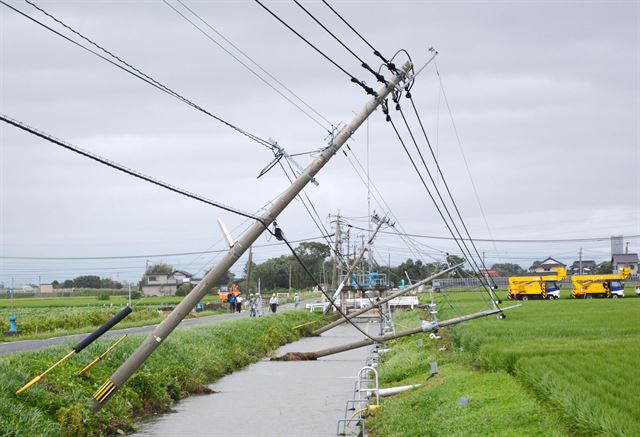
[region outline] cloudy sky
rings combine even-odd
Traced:
[[[473,237],[491,239],[572,239],[627,235],[630,251],[640,251],[640,201],[640,1],[601,2],[526,2],[332,1],[332,5],[387,58],[404,48],[419,67],[429,59],[428,47],[435,47],[440,55],[417,77],[412,93],[454,198]],[[81,49],[6,7],[0,4],[0,112],[61,139],[162,180],[253,214],[284,190],[288,182],[277,166],[259,180],[255,177],[272,159],[271,152],[205,115]],[[0,127],[0,282],[21,284],[93,274],[137,281],[148,262],[164,261],[201,276],[216,254],[171,256],[175,253],[219,250],[225,248],[215,219],[221,217],[236,236],[250,224],[243,219],[111,170],[2,122]],[[273,138],[291,153],[309,152],[327,145],[326,121],[347,123],[368,99],[363,91],[253,1],[182,1],[322,116],[311,113],[324,127],[318,125],[161,1],[38,2],[43,9],[128,62],[214,114],[262,138]],[[340,152],[317,177],[320,185],[306,190],[328,230],[328,214],[342,213],[355,226],[367,228],[367,188],[350,162],[361,162],[388,208],[371,199],[371,210],[394,215],[400,229],[415,235],[450,236],[390,126],[378,110],[350,142],[349,160]],[[517,262],[527,268],[533,260],[551,256],[570,263],[582,247],[584,259],[604,260],[611,255],[608,240],[547,243],[477,242],[488,263]],[[376,87],[374,78],[294,3],[279,1],[265,4],[349,72]],[[456,249],[451,241],[417,238],[413,250],[395,235],[381,235],[375,253],[378,262],[395,264],[409,257],[430,261]],[[379,59],[320,1],[303,4],[347,45],[377,69]],[[278,221],[291,241],[320,236],[300,202],[294,202]],[[7,1],[12,6],[76,40],[80,39],[24,1]],[[258,262],[287,250],[262,236],[256,244],[255,257]],[[223,46],[238,53],[175,0],[167,0]],[[66,260],[16,259],[11,257],[133,257],[137,258]],[[409,147],[414,148],[396,110],[391,112]],[[264,79],[304,106],[258,69]],[[351,241],[358,241],[365,232],[352,229]],[[303,154],[295,159],[305,166],[313,157]],[[421,132],[414,118],[409,119],[414,133]],[[410,102],[403,100],[403,109],[410,115]],[[430,154],[419,135],[422,152]]]

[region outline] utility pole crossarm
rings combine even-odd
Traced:
[[[330,145],[323,149],[320,153],[279,197],[272,203],[268,209],[235,243],[222,258],[204,277],[200,282],[153,331],[132,354],[97,391],[93,397],[93,412],[99,411],[117,391],[133,374],[189,313],[208,291],[235,263],[287,206],[339,150],[368,117],[405,78],[412,67],[411,62],[406,62],[401,71],[390,79],[388,83],[378,91],[377,96],[368,101],[364,107],[333,139]]]

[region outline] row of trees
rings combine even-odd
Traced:
[[[506,277],[510,276],[519,275],[526,273],[527,271],[517,264],[511,263],[496,263],[491,268],[497,272],[501,276]],[[612,263],[609,261],[604,261],[597,265],[597,269],[595,273],[600,274],[608,274],[612,273]],[[535,269],[541,265],[542,261],[534,261],[532,265],[529,267],[529,271],[535,271]]]
[[[56,280],[52,282],[54,289],[85,288],[96,289],[104,288],[103,289],[123,289],[123,284],[110,278],[103,278],[93,275],[85,275],[83,276],[79,276],[73,279],[68,279],[61,282]]]
[[[249,272],[249,263],[245,264],[242,277],[236,277],[233,273],[229,272],[218,281],[214,288],[237,283],[243,291],[257,290],[258,277],[263,290],[285,289],[290,286],[296,289],[310,288],[315,286],[316,282],[332,284],[332,267],[330,247],[325,244],[317,242],[302,242],[294,249],[297,255],[314,278],[310,278],[308,274],[293,255],[274,257],[260,263],[251,263],[251,283],[246,282]],[[413,280],[422,279],[448,267],[447,263],[424,263],[420,260],[408,259],[397,266],[382,266],[374,264],[373,269],[382,274],[387,274],[390,281],[398,285],[409,276]],[[491,267],[501,276],[507,277],[527,273],[520,265],[512,263],[496,263]],[[173,266],[163,263],[151,265],[147,269],[147,274],[169,274],[175,270]],[[599,265],[598,273],[611,273],[611,262],[604,262]],[[451,254],[448,259],[449,265],[460,264],[464,259]],[[474,276],[474,271],[464,269],[462,273],[456,272],[451,275]],[[184,290],[180,290],[180,294],[186,294],[190,288],[189,284],[185,284]],[[529,269],[534,269],[541,263],[537,260]]]

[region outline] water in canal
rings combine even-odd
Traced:
[[[208,395],[190,397],[174,405],[176,412],[164,415],[142,424],[138,437],[162,436],[242,436],[284,437],[289,436],[336,436],[337,419],[343,419],[346,401],[352,399],[356,373],[365,363],[369,348],[362,348],[322,358],[316,361],[294,362],[261,361],[221,379],[210,386],[216,393]],[[362,339],[363,335],[350,325],[341,325],[325,333],[320,337],[306,338],[280,348],[278,354],[293,351],[303,352],[317,350]],[[378,324],[361,324],[373,334],[377,334]]]

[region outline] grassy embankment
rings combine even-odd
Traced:
[[[136,420],[156,413],[169,411],[172,403],[192,393],[207,392],[206,385],[225,375],[258,360],[279,346],[297,339],[301,331],[310,331],[317,323],[293,330],[294,326],[314,320],[321,324],[322,316],[304,311],[292,311],[262,318],[231,321],[219,324],[175,331],[107,405],[95,416],[91,413],[90,398],[96,390],[134,350],[145,336],[131,336],[83,378],[74,375],[110,345],[112,339],[98,341],[56,369],[41,382],[20,395],[15,395],[15,391],[37,374],[43,371],[69,351],[70,347],[52,347],[44,350],[11,355],[0,358],[0,428],[2,436],[79,436],[112,435],[120,431],[132,432]]]
[[[478,435],[640,435],[640,390],[636,387],[640,376],[640,322],[640,298],[626,298],[615,300],[591,300],[529,301],[521,308],[510,311],[507,319],[500,321],[490,317],[462,324],[442,333],[445,338],[435,341],[424,340],[429,346],[419,347],[414,337],[397,341],[380,368],[382,387],[425,381],[431,360],[440,363],[440,374],[427,382],[424,387],[385,401],[383,408],[367,423],[374,428],[374,436]],[[475,293],[448,293],[457,310],[465,313],[479,309],[481,302]],[[443,299],[439,307],[444,318],[454,315]],[[397,320],[418,322],[418,315],[409,313]],[[457,406],[457,399],[463,396],[470,398],[467,407]],[[447,351],[436,351],[446,344]]]
[[[127,304],[127,298],[122,296],[112,296],[108,301],[101,300],[94,296],[71,297],[22,298],[13,300],[7,299],[0,299],[0,334],[9,330],[9,317],[14,313],[17,317],[17,325],[21,335],[17,337],[0,337],[0,341],[16,341],[30,339],[35,339],[89,332],[101,325],[111,318]],[[133,312],[117,325],[118,329],[157,324],[165,317],[157,311],[156,307],[170,307],[179,303],[184,298],[177,296],[163,296],[161,297],[146,297],[132,301]],[[199,317],[225,312],[227,310],[208,310],[198,314]],[[207,295],[200,301],[205,302],[218,302],[218,295]],[[282,304],[294,301],[292,297],[281,299]],[[308,298],[314,294],[304,293],[301,298]],[[187,317],[192,318],[197,314],[193,313]]]

